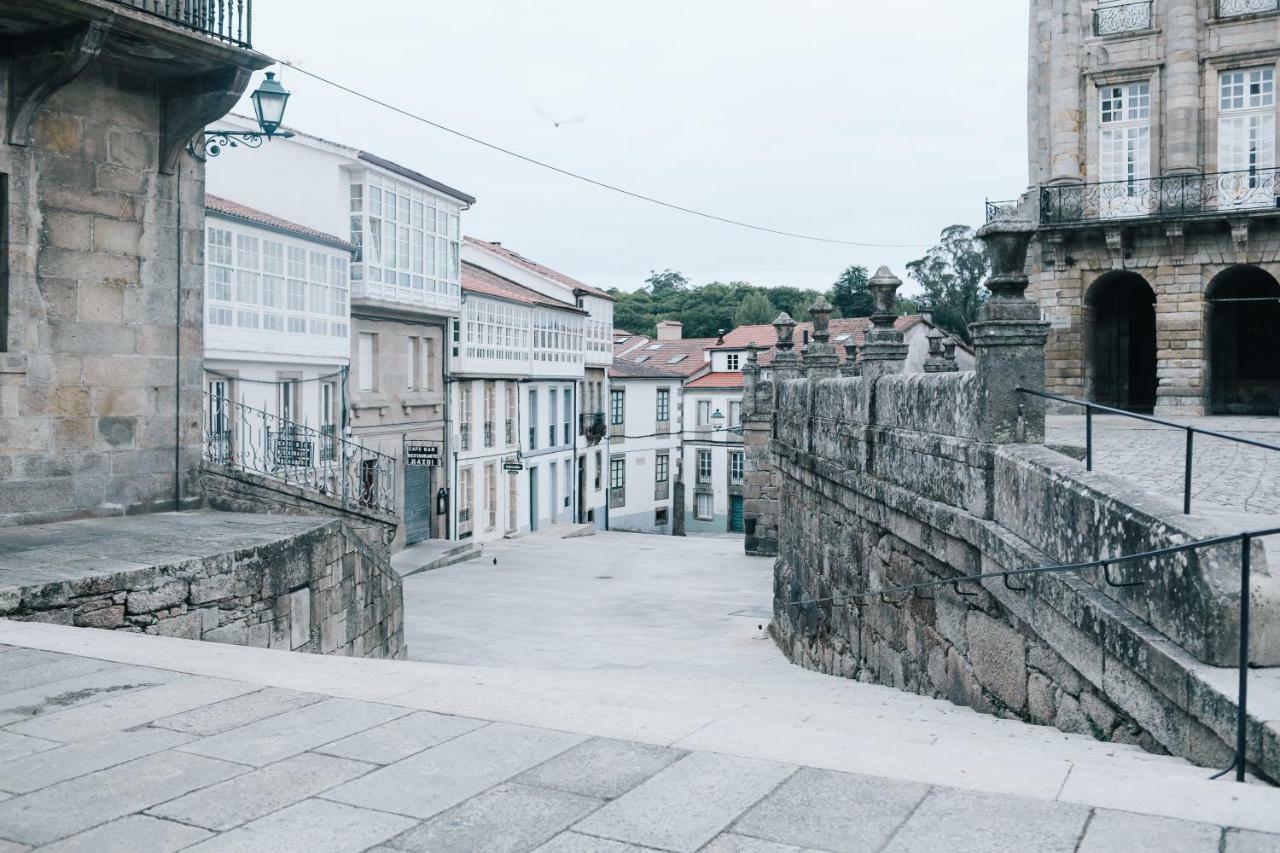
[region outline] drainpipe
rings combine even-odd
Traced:
[[[572,416],[577,413],[578,406],[577,399],[578,384],[575,380],[572,386],[571,403],[571,419],[568,425],[572,432],[572,462],[571,469],[573,481],[569,486],[571,494],[571,508],[573,523],[579,523],[579,496],[577,490],[579,462],[577,455],[577,440],[580,429],[580,418],[575,422]],[[585,481],[585,457],[582,463],[583,478]],[[579,429],[573,429],[576,425]]]
[[[175,171],[175,186],[177,222],[175,243],[176,251],[175,277],[176,281],[175,306],[175,417],[174,480],[175,512],[182,512],[181,459],[182,435],[181,385],[181,336],[183,296],[182,289],[182,227],[182,162],[184,158],[180,154]]]

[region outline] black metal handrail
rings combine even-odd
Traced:
[[[1018,199],[995,201],[987,200],[985,203],[985,221],[989,222],[1001,219],[1009,219],[1016,218],[1020,203]]]
[[[1066,183],[1039,187],[1041,224],[1067,224],[1076,222],[1117,220],[1156,217],[1220,216],[1234,212],[1277,208],[1280,170],[1273,167],[1211,173],[1203,173],[1090,183]]]
[[[1092,416],[1094,411],[1117,415],[1182,430],[1186,433],[1183,514],[1191,515],[1191,497],[1194,436],[1198,434],[1274,451],[1280,451],[1280,446],[1252,439],[1197,427],[1087,401],[1079,400],[1058,395],[1019,387],[1018,392],[1085,408],[1086,426],[1086,470],[1093,471],[1093,429]]]
[[[1241,532],[1132,554],[1073,563],[1042,566],[1031,566],[888,587],[845,595],[783,602],[783,606],[790,608],[821,604],[847,604],[876,598],[889,605],[891,596],[913,596],[927,600],[937,597],[920,595],[921,590],[952,587],[958,596],[971,597],[978,593],[962,591],[960,584],[999,579],[1007,589],[1016,592],[1032,591],[1028,584],[1014,585],[1011,578],[1100,569],[1107,586],[1122,587],[1147,584],[1146,580],[1124,582],[1112,580],[1110,566],[1236,542],[1241,542],[1240,565],[1240,627],[1238,653],[1237,713],[1235,730],[1236,744],[1232,764],[1209,778],[1216,779],[1235,769],[1237,782],[1244,782],[1247,766],[1247,705],[1251,610],[1250,604],[1252,547],[1254,540],[1280,534],[1280,527]]]
[[[1095,36],[1105,36],[1150,30],[1152,26],[1152,0],[1141,0],[1133,2],[1100,6],[1095,9],[1093,17],[1093,31]]]
[[[1216,18],[1227,18],[1238,17],[1253,14],[1260,14],[1280,10],[1280,0],[1217,0],[1216,7]]]
[[[252,0],[110,0],[116,3],[166,20],[183,27],[234,45],[248,49],[252,47]]]

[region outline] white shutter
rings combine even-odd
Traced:
[[[362,391],[372,391],[374,387],[374,358],[373,335],[369,333],[360,333],[358,337],[358,389]]]

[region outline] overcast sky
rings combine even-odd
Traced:
[[[983,199],[1015,197],[1025,186],[1026,0],[989,0],[977,5],[944,0],[461,0],[258,0],[254,5],[254,47],[467,133],[592,177],[707,212],[790,231],[859,242],[929,245],[949,223],[980,224]],[[378,153],[474,195],[479,201],[463,218],[466,233],[495,241],[597,286],[636,289],[652,269],[679,269],[697,283],[715,280],[826,288],[849,264],[889,265],[897,274],[925,248],[866,248],[830,245],[763,234],[662,209],[553,174],[398,116],[285,69],[285,84],[294,92],[286,122],[308,132]]]

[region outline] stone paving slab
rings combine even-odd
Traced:
[[[1277,819],[1280,794],[1272,789],[1167,777],[1161,761],[1123,765],[1127,773],[1090,773],[1097,756],[1073,769],[1099,805],[1126,803],[1131,813],[1083,804],[845,773],[756,758],[585,736],[579,733],[413,711],[397,705],[303,694],[316,701],[295,708],[298,696],[254,682],[232,682],[240,692],[229,700],[216,691],[203,696],[205,705],[133,727],[0,761],[0,779],[18,790],[0,803],[0,851],[47,844],[64,851],[382,851],[521,851],[615,853],[658,850],[757,853],[863,850],[1083,850],[1255,853],[1280,849],[1280,836],[1223,826]],[[253,663],[264,653],[274,662],[297,659],[285,653],[111,634],[113,642],[183,644],[188,669],[199,673],[205,653],[220,666],[230,654],[241,659],[244,673],[267,674]],[[1138,812],[1169,792],[1223,819],[1192,822]],[[133,718],[103,702],[79,706],[81,716],[97,706],[112,725]],[[161,726],[183,719],[218,730],[207,736]],[[345,675],[348,661],[306,657],[309,664]],[[227,681],[173,673],[166,686]],[[83,629],[24,626],[23,633],[70,632],[84,636]],[[121,665],[117,676],[126,683],[150,673]],[[385,664],[411,681],[416,664]],[[58,733],[74,738],[84,729],[77,724]],[[1126,800],[1117,789],[1142,789]],[[693,686],[702,693],[719,688],[704,683]]]

